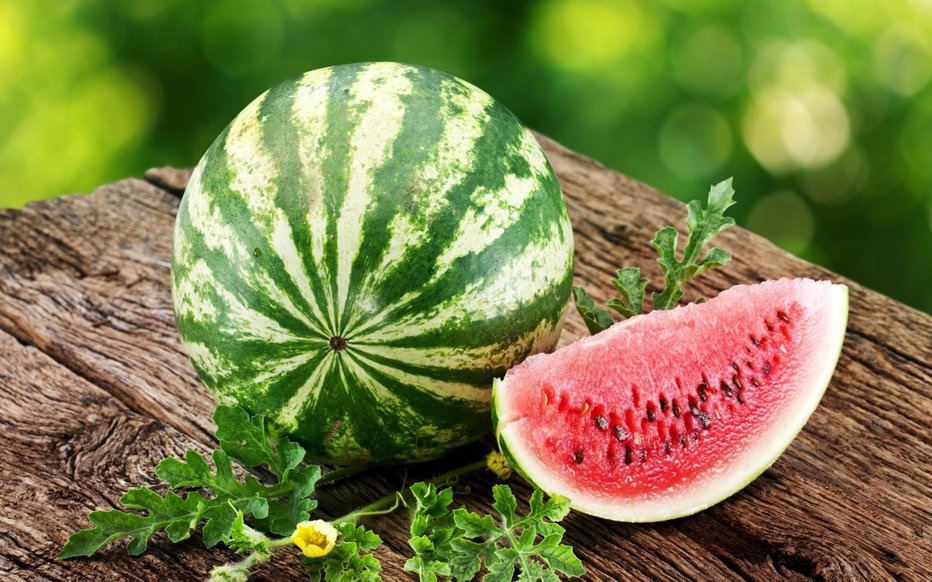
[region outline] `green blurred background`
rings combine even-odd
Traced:
[[[371,60],[396,60],[434,66],[469,80],[503,101],[534,129],[683,200],[706,195],[709,184],[734,174],[739,203],[733,211],[740,224],[764,235],[790,251],[931,313],[932,307],[932,0],[754,0],[546,0],[537,2],[354,0],[244,0],[201,2],[186,0],[0,0],[0,208],[70,192],[81,192],[156,165],[192,166],[227,122],[262,90],[296,73],[333,64]]]

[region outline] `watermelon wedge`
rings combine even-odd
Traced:
[[[846,327],[848,299],[846,286],[803,279],[785,280],[735,286],[707,302],[637,316],[550,354],[536,355],[510,370],[493,387],[493,418],[499,445],[516,470],[547,493],[567,496],[576,510],[609,519],[635,522],[658,521],[692,514],[719,502],[744,487],[776,461],[815,410],[831,378],[841,350]]]

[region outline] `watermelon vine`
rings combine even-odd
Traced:
[[[702,251],[717,234],[735,224],[734,219],[724,215],[725,210],[734,204],[732,182],[730,178],[711,187],[706,206],[696,199],[688,203],[686,223],[688,235],[681,259],[677,259],[678,231],[671,225],[658,231],[651,243],[658,252],[658,262],[664,275],[664,285],[661,291],[652,293],[651,298],[654,310],[672,309],[684,295],[683,287],[692,278],[710,269],[722,266],[731,259],[731,254],[718,247],[711,248],[700,258]],[[644,300],[648,280],[642,277],[639,267],[626,267],[618,270],[611,282],[620,295],[607,301],[606,305],[625,319],[644,313]],[[582,287],[573,287],[573,294],[576,306],[591,334],[599,333],[614,324],[612,316],[605,310],[599,307]]]
[[[357,510],[331,520],[311,519],[318,502],[312,498],[318,486],[357,473],[358,467],[325,472],[317,465],[303,464],[306,450],[299,444],[270,430],[267,419],[236,407],[218,406],[214,415],[220,448],[212,452],[213,470],[203,455],[188,449],[183,460],[168,457],[157,466],[156,475],[167,483],[169,490],[162,495],[146,487],[130,489],[119,500],[124,508],[91,512],[88,517],[94,527],[73,533],[56,559],[91,556],[115,540],[128,538],[127,553],[141,555],[154,535],[162,531],[173,544],[187,540],[198,530],[206,548],[222,544],[246,556],[241,560],[213,568],[211,582],[242,582],[282,551],[299,551],[308,579],[334,581],[380,581],[381,564],[373,552],[382,544],[381,538],[358,520],[410,507],[412,513],[410,545],[415,554],[404,566],[427,582],[439,577],[469,581],[484,569],[484,580],[510,580],[519,572],[524,580],[553,580],[558,573],[579,577],[585,570],[569,546],[561,543],[564,529],[556,524],[569,512],[569,501],[557,496],[545,501],[539,489],[531,497],[529,515],[517,516],[515,496],[507,485],[494,486],[496,518],[481,516],[462,507],[452,510],[453,484],[460,476],[487,469],[506,479],[510,471],[499,453],[395,492]],[[275,476],[271,483],[262,482],[251,473],[242,478],[234,472],[233,461]]]

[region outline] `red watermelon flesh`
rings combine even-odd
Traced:
[[[565,495],[579,511],[622,521],[656,521],[691,514],[724,499],[752,481],[779,457],[807,421],[828,385],[841,350],[847,319],[847,287],[826,282],[786,279],[733,287],[707,302],[637,316],[555,352],[531,357],[495,384],[493,408],[499,444],[517,470],[547,493]]]

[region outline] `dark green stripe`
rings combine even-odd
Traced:
[[[329,320],[324,283],[313,261],[311,227],[307,219],[310,208],[309,186],[306,174],[298,150],[302,141],[293,119],[293,110],[296,93],[300,85],[300,76],[273,87],[262,104],[259,114],[264,143],[277,171],[279,178],[275,201],[276,205],[281,208],[288,221],[303,271],[310,283],[310,288],[326,322],[320,321],[309,306],[303,310],[325,330],[331,333],[336,329],[334,322]],[[307,300],[299,295],[291,298],[297,305],[306,306]],[[329,130],[321,137],[322,143],[328,143]]]
[[[370,412],[351,404],[354,399],[340,375],[342,364],[340,356],[332,359],[327,369],[321,377],[320,382],[321,386],[316,400],[309,400],[306,405],[296,416],[298,427],[292,435],[305,446],[310,459],[325,461],[340,457],[341,451],[336,453],[330,448],[331,436],[336,437],[340,431],[351,430],[356,422],[364,421]],[[344,463],[350,461],[352,457],[357,457],[360,462],[366,459],[359,458],[359,451],[348,451],[349,456],[338,459]]]
[[[448,204],[440,209],[427,226],[427,234],[422,244],[408,250],[376,291],[376,303],[383,308],[393,307],[406,293],[414,291],[429,292],[437,289],[438,283],[428,289],[427,285],[436,272],[436,262],[446,248],[456,243],[455,238],[462,220],[470,209],[480,213],[483,209],[471,199],[480,187],[495,190],[504,188],[505,171],[509,168],[520,175],[529,175],[530,169],[523,157],[514,153],[520,145],[524,129],[505,108],[494,102],[485,110],[491,120],[485,124],[483,132],[467,157],[472,164],[462,180],[447,192]],[[497,269],[498,265],[489,264],[470,274],[467,278]],[[398,319],[398,313],[379,324],[380,328]],[[505,116],[510,116],[507,123],[502,123]],[[465,86],[459,85],[463,91],[469,91]],[[445,287],[446,280],[439,285]],[[454,296],[447,293],[447,298]]]
[[[246,255],[247,264],[242,266],[245,271],[263,270],[277,284],[282,292],[292,298],[301,296],[300,292],[288,276],[281,259],[267,241],[267,236],[253,224],[254,216],[239,195],[230,189],[234,174],[224,150],[226,142],[230,138],[228,126],[205,155],[207,159],[201,177],[202,195],[208,197],[210,208],[218,212],[224,224],[229,225],[237,238],[246,249],[253,249],[253,253]],[[191,245],[191,255],[185,258],[190,268],[202,257],[219,285],[232,294],[246,307],[264,314],[295,335],[307,337],[327,337],[308,328],[306,324],[291,314],[282,306],[276,305],[260,290],[238,275],[238,266],[218,248],[212,250],[206,245],[202,234],[191,225],[185,199],[180,208],[181,216],[179,228],[184,228]],[[295,302],[296,307],[312,320],[316,320],[304,300]],[[213,331],[209,325],[202,333],[209,337]],[[181,330],[187,334],[194,330],[188,329]]]
[[[412,203],[424,189],[439,187],[439,183],[421,183],[420,171],[429,160],[441,138],[444,127],[442,112],[449,110],[446,101],[439,98],[434,90],[415,92],[400,97],[404,109],[400,130],[393,143],[387,161],[374,171],[369,207],[363,218],[362,235],[359,251],[352,265],[346,309],[342,314],[340,329],[345,329],[351,317],[356,314],[356,298],[365,280],[379,268],[389,247],[392,234],[390,228],[391,222],[399,212],[407,213],[414,223],[426,228],[426,219]],[[450,76],[433,70],[421,68],[405,68],[404,73],[414,86],[432,87],[454,85],[446,81]],[[438,182],[446,178],[442,173]]]
[[[512,260],[531,246],[538,246],[542,238],[550,238],[552,226],[559,224],[560,216],[566,217],[565,210],[559,201],[560,191],[552,172],[540,184],[524,203],[514,224],[510,225],[500,237],[477,253],[471,253],[456,259],[448,270],[431,284],[421,283],[420,294],[366,332],[367,334],[410,316],[431,311],[451,298],[461,295],[472,285],[496,279]],[[531,331],[542,321],[556,322],[569,296],[572,274],[572,263],[568,261],[565,273],[560,282],[553,287],[550,294],[542,294],[518,309],[505,329],[518,336]],[[469,322],[470,338],[464,338],[466,345],[487,345],[502,340],[500,327],[498,339],[493,334],[474,335],[472,326],[479,322]],[[433,341],[440,339],[439,345],[449,345],[450,334],[462,331],[462,323],[450,322],[440,329],[449,328],[441,332],[429,332]],[[422,269],[405,267],[394,272],[396,277],[407,274],[414,279]],[[565,234],[558,228],[558,236],[565,244]],[[393,289],[393,284],[387,281],[383,288]],[[429,241],[425,247],[434,245],[436,241]],[[521,285],[523,281],[515,280],[515,286]],[[395,283],[402,287],[402,280]],[[438,255],[439,249],[432,249]]]
[[[562,280],[548,291],[542,293],[515,309],[485,320],[459,321],[451,321],[438,328],[419,335],[384,341],[379,343],[387,346],[413,348],[434,348],[438,346],[466,349],[498,345],[509,347],[536,328],[542,322],[548,322],[552,327],[557,324],[567,304],[572,284],[572,269],[568,268]],[[522,357],[519,353],[518,361],[531,354],[526,351]],[[468,329],[469,333],[463,333],[463,329]]]
[[[255,410],[268,414],[270,418],[275,419],[285,406],[303,387],[307,381],[319,367],[330,350],[324,347],[320,347],[317,352],[306,362],[278,376],[274,376],[263,382],[257,382],[256,377],[264,372],[289,356],[277,357],[273,360],[268,358],[268,351],[265,352],[266,359],[260,361],[268,366],[264,369],[254,369],[252,376],[242,377],[242,382],[247,386],[246,391]]]
[[[402,407],[412,415],[408,419],[424,419],[419,422],[413,422],[387,410],[385,403],[374,398],[368,388],[360,383],[356,390],[364,393],[359,403],[371,410],[381,411],[375,420],[377,428],[360,424],[359,438],[366,443],[367,448],[378,454],[400,462],[422,454],[398,446],[394,441],[413,443],[417,442],[421,449],[450,448],[451,442],[439,442],[415,435],[422,424],[432,424],[440,430],[452,430],[457,436],[452,444],[464,444],[490,430],[485,403],[472,405],[459,400],[444,398],[415,388],[379,372],[361,362],[356,362],[371,376],[374,381],[399,398]]]
[[[351,141],[362,115],[368,109],[369,103],[353,104],[352,86],[365,66],[355,67],[337,67],[332,70],[328,91],[327,115],[327,154],[321,166],[323,171],[322,188],[328,220],[323,260],[328,266],[330,292],[338,322],[341,318],[337,280],[338,259],[337,236],[338,220],[348,189],[351,173],[357,169],[351,167],[352,154]]]
[[[366,358],[384,366],[414,375],[426,377],[435,380],[469,384],[478,388],[490,388],[492,378],[501,376],[509,368],[469,368],[455,369],[444,367],[444,361],[437,361],[435,365],[421,365],[383,356],[367,350],[365,345],[357,346],[353,344],[352,349],[357,350]],[[379,342],[380,345],[388,345],[388,342]],[[441,347],[438,343],[429,347]],[[503,349],[508,346],[502,344],[498,344]],[[462,346],[457,345],[451,348],[458,349]]]

